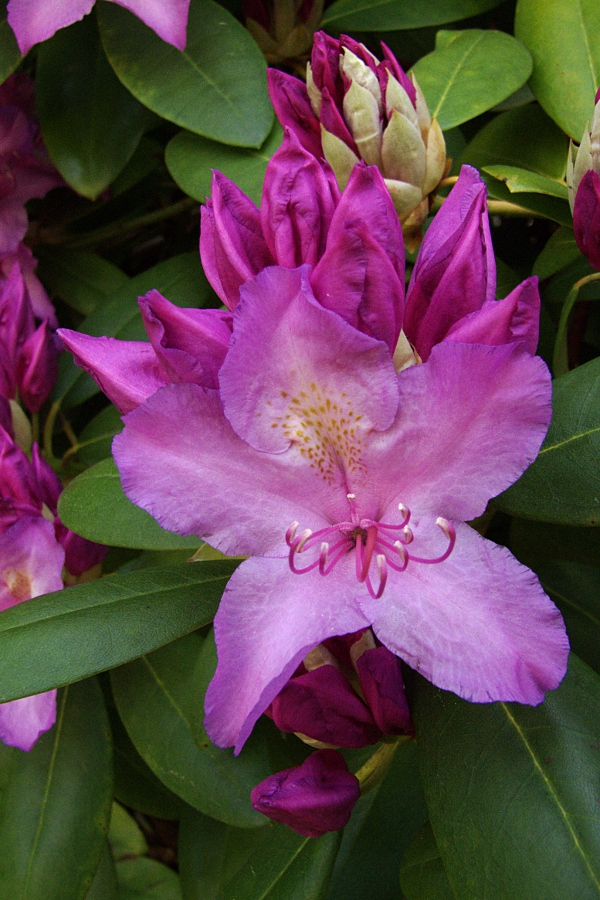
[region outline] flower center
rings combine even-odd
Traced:
[[[358,581],[365,584],[371,596],[376,600],[382,596],[387,580],[389,567],[399,572],[404,571],[410,562],[426,564],[436,564],[445,561],[450,555],[454,547],[456,538],[455,530],[448,520],[439,516],[435,523],[442,531],[448,540],[448,545],[444,553],[434,558],[424,558],[415,555],[407,549],[413,540],[413,533],[409,525],[411,511],[401,503],[397,506],[404,520],[399,524],[390,524],[359,517],[356,511],[354,494],[347,494],[351,509],[351,519],[313,532],[309,528],[297,534],[299,523],[293,521],[286,533],[286,542],[289,547],[289,565],[294,574],[303,574],[318,567],[321,576],[329,574],[342,557],[351,551],[355,550],[356,576]],[[297,557],[313,548],[320,543],[319,556],[306,566],[298,566]],[[371,575],[373,567],[377,569],[378,587],[374,587]]]

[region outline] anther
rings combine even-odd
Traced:
[[[311,536],[312,534],[312,530],[307,528],[302,534],[296,546],[296,552],[301,554],[307,541]]]
[[[408,508],[402,503],[398,503],[398,509],[402,516],[406,518],[409,512]]]
[[[437,517],[435,524],[441,529],[448,540],[453,540],[455,537],[455,533],[454,529],[448,521],[448,520],[442,517]]]
[[[319,562],[319,570],[322,575],[324,575],[328,560],[328,556],[329,546],[328,542],[323,541],[321,544]]]
[[[407,526],[406,525],[403,529],[403,533],[406,545],[412,542],[413,538],[413,533],[411,529]]]
[[[294,539],[300,522],[294,521],[290,526],[286,532],[286,542],[290,545]]]
[[[352,500],[356,499],[356,495],[353,493],[349,493],[348,492],[347,497],[348,500]]]
[[[401,561],[403,565],[407,564],[408,555],[403,544],[398,540],[393,543],[397,551]]]

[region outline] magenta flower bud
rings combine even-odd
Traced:
[[[404,331],[422,359],[427,360],[433,346],[444,338],[452,326],[466,315],[480,309],[485,301],[493,301],[495,296],[495,264],[486,202],[487,196],[486,188],[477,171],[471,167],[463,166],[460,176],[429,229],[421,246],[413,271],[406,299]]]
[[[57,355],[58,355],[55,337],[46,319],[30,336],[24,344],[19,355],[16,368],[16,378],[20,396],[28,409],[33,413],[38,412],[48,397],[56,380],[58,369]]]
[[[356,666],[365,699],[376,723],[384,734],[414,734],[414,727],[405,693],[399,659],[384,646],[378,646],[365,650],[356,661]]]
[[[319,122],[313,113],[305,83],[300,79],[274,68],[267,68],[267,77],[270,96],[278,119],[284,129],[290,127],[299,139],[306,150],[311,153],[319,160],[322,156],[321,134]]]
[[[58,328],[58,322],[54,308],[43,286],[35,274],[35,270],[38,264],[30,249],[21,242],[14,251],[0,258],[0,272],[3,279],[7,279],[15,263],[19,265],[31,303],[31,307],[35,318],[40,320],[47,319],[53,328]]]
[[[600,271],[600,174],[596,171],[589,169],[583,176],[579,184],[575,200],[573,212],[573,222],[575,237],[579,248],[586,257],[591,266]]]
[[[381,733],[368,709],[351,687],[344,675],[333,665],[326,664],[291,679],[272,703],[270,714],[280,731],[299,733],[324,744],[347,748],[358,748],[375,743],[380,739]]]
[[[255,787],[251,793],[253,808],[274,820],[283,823],[299,834],[315,838],[344,827],[348,822],[353,808],[360,796],[360,786],[357,778],[349,772],[346,762],[340,754],[333,750],[319,750],[312,754],[302,765],[274,774]]]
[[[246,21],[246,26],[263,52],[269,65],[278,65],[287,61],[291,62],[307,53],[310,49],[315,31],[322,17],[323,0],[303,0],[301,5],[295,0],[244,0],[243,10]]]

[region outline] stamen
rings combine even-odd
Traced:
[[[377,538],[377,525],[372,525],[367,528],[367,538],[365,548],[365,553],[364,560],[360,576],[358,580],[362,583],[366,580],[370,566]]]
[[[301,553],[304,548],[306,543],[313,533],[312,530],[307,528],[302,534],[296,544],[296,549],[295,547],[296,552]]]
[[[403,529],[404,539],[405,539],[405,543],[408,544],[412,542],[414,536],[412,530],[407,526],[406,525]]]
[[[328,559],[329,544],[324,541],[321,545],[321,550],[319,560],[319,568],[320,574],[324,574]]]
[[[405,518],[410,515],[410,513],[408,509],[404,504],[400,503],[398,505],[398,510],[400,511],[401,515],[405,517]]]
[[[399,540],[394,543],[394,545],[396,548],[402,564],[406,567],[408,560],[408,554],[403,544]]]
[[[455,546],[456,538],[456,533],[454,528],[450,522],[444,518],[438,517],[435,524],[441,529],[449,541],[449,544],[445,552],[439,557],[430,559],[411,556],[411,561],[427,564],[436,564],[445,561],[450,555]]]
[[[299,522],[294,521],[290,526],[286,532],[285,538],[288,545],[290,547],[296,535],[297,530],[299,526]]]

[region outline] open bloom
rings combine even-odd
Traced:
[[[8,22],[14,33],[21,52],[24,56],[33,45],[49,38],[58,30],[68,26],[81,19],[92,10],[95,0],[9,0],[8,7]],[[109,0],[129,10],[137,16],[161,38],[181,50],[185,49],[187,20],[190,0]]]
[[[463,523],[483,513],[488,500],[511,484],[536,456],[550,420],[550,377],[542,360],[531,356],[522,342],[496,346],[445,341],[434,347],[427,362],[396,372],[386,343],[358,330],[315,300],[308,282],[308,270],[267,269],[244,287],[233,317],[233,337],[219,376],[219,392],[190,384],[166,385],[125,418],[125,430],[114,440],[114,453],[126,494],[172,531],[200,536],[226,554],[250,556],[231,578],[214,621],[219,663],[206,697],[206,728],[215,744],[242,746],[259,715],[268,707],[311,649],[328,638],[371,627],[382,644],[441,687],[474,701],[504,700],[535,704],[561,681],[566,669],[568,644],[561,616],[532,574],[504,549],[485,540]]]
[[[66,570],[73,576],[78,576],[102,561],[108,550],[105,546],[87,540],[67,529],[57,516],[57,506],[62,487],[59,479],[40,453],[37,444],[32,445],[31,461],[15,442],[8,429],[0,427],[0,535],[6,532],[17,522],[23,519],[46,519],[53,525],[55,537],[63,549]]]
[[[34,82],[25,73],[14,73],[0,87],[0,258],[15,251],[27,231],[28,219],[24,204],[32,198],[42,198],[52,188],[65,183],[50,161],[44,146],[40,130],[34,112]]]
[[[348,822],[353,808],[360,796],[360,786],[357,777],[350,773],[343,757],[337,751],[324,749],[311,754],[302,765],[282,771],[270,776],[254,788],[251,793],[252,804],[255,809],[272,819],[283,823],[298,833],[313,838],[344,827]]]
[[[299,79],[274,69],[268,71],[270,95],[280,123],[293,129],[306,148],[318,158],[324,156],[335,172],[340,188],[344,190],[354,166],[360,160],[378,167],[384,176],[411,248],[418,246],[421,226],[429,213],[431,198],[446,170],[445,142],[437,121],[431,119],[425,99],[414,76],[408,77],[388,47],[382,43],[383,58],[381,62],[362,44],[343,34],[338,41],[321,31],[315,35],[311,61],[307,69],[307,86]]]
[[[594,268],[600,270],[600,88],[596,95],[596,104],[591,124],[588,122],[579,147],[575,148],[571,141],[567,167],[567,181],[575,236],[579,248]]]
[[[56,541],[52,524],[41,518],[23,518],[0,535],[0,611],[42,594],[60,590],[63,586],[61,575],[64,559],[64,550]],[[40,736],[54,725],[56,714],[56,689],[44,693],[0,704],[0,741],[7,745],[29,751]]]

